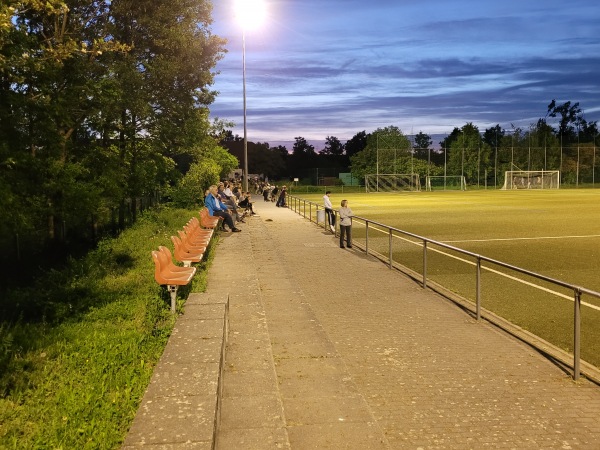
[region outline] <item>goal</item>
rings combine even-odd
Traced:
[[[505,174],[504,184],[502,189],[506,190],[511,189],[559,189],[560,185],[560,171],[551,171],[541,170],[539,171],[506,171]]]
[[[412,174],[369,174],[365,175],[365,188],[366,192],[384,192],[407,191],[421,191],[420,176],[414,172]]]
[[[426,191],[439,190],[466,190],[466,180],[464,176],[426,176]]]

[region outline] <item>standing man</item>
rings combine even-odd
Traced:
[[[327,222],[332,232],[335,234],[335,215],[333,209],[333,208],[329,195],[332,191],[326,191],[325,195],[323,196],[324,206],[327,218]]]
[[[342,200],[341,207],[339,211],[340,219],[340,248],[344,248],[344,236],[346,236],[346,248],[352,248],[351,241],[351,233],[352,219],[353,213],[349,206],[347,200]]]

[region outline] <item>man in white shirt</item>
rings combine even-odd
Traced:
[[[331,230],[335,235],[335,215],[333,209],[333,208],[329,195],[332,191],[326,191],[325,195],[323,196],[324,206],[327,218],[327,222]]]

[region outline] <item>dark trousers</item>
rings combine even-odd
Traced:
[[[232,216],[227,212],[219,210],[215,210],[212,215],[223,218],[224,223],[223,224],[223,229],[225,229],[225,225],[229,226],[229,228],[233,230],[235,227],[234,225]]]
[[[340,247],[343,247],[344,237],[345,235],[346,241],[346,245],[351,248],[351,225],[340,225]]]
[[[335,215],[332,209],[326,208],[325,209],[325,210],[327,217],[328,224],[332,226],[335,226]]]
[[[253,214],[253,210],[252,203],[247,201],[248,200],[244,200],[240,202],[239,202],[238,206],[245,208],[246,210],[250,210]]]

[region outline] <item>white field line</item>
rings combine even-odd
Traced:
[[[483,269],[495,274],[543,291],[574,302],[574,298],[570,296],[561,293],[538,285],[513,276],[509,275],[488,267],[482,266]],[[441,250],[435,249],[428,247],[428,250],[432,251],[476,267],[476,263],[445,252]],[[415,242],[401,236],[395,235],[393,233],[393,237],[405,241],[414,245],[422,247],[424,245],[419,242]],[[600,306],[598,306],[582,301],[581,304],[595,310],[600,311]],[[372,225],[368,228],[372,228],[383,233],[387,233],[386,231]],[[452,241],[444,241],[448,243]],[[458,240],[453,242],[459,242]]]
[[[587,238],[595,238],[600,237],[600,235],[568,235],[564,236],[554,236],[532,237],[504,238],[484,239],[462,240],[440,241],[446,243],[458,243],[481,242],[507,241],[532,240],[539,240],[562,239]]]

